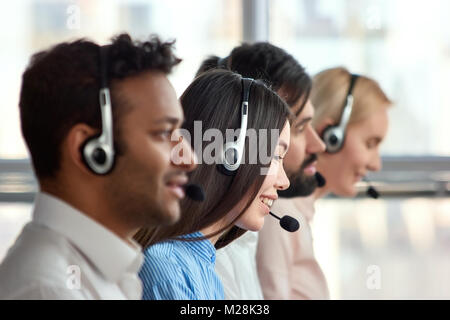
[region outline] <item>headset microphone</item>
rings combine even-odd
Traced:
[[[204,201],[205,197],[205,195],[204,191],[202,187],[196,184],[188,184],[183,187],[187,196],[191,199],[195,201],[201,202]]]
[[[363,180],[368,184],[368,188],[366,192],[366,194],[370,197],[374,199],[378,199],[380,195],[378,191],[372,186],[368,178],[366,177],[364,177]]]
[[[269,212],[271,216],[272,216],[280,221],[280,226],[285,230],[289,232],[294,232],[298,230],[300,226],[298,220],[290,216],[286,215],[281,218],[271,212]]]
[[[318,171],[317,173],[316,171],[315,176],[317,182],[317,186],[320,188],[324,186],[325,186],[326,182],[326,180]]]

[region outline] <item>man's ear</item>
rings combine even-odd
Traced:
[[[316,131],[320,138],[324,137],[323,136],[323,134],[326,128],[336,125],[335,120],[334,122],[331,118],[327,117],[319,123],[316,127]]]
[[[91,172],[86,166],[83,160],[82,155],[82,148],[88,139],[94,136],[98,133],[98,129],[94,129],[86,124],[80,123],[73,126],[68,133],[66,137],[65,142],[63,145],[64,151],[68,161],[74,166],[83,171],[87,173]]]

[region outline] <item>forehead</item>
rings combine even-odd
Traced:
[[[286,150],[289,146],[290,142],[290,125],[288,121],[287,121],[280,133],[279,141],[279,145],[284,144],[286,144]]]
[[[351,125],[356,132],[357,130],[359,134],[366,136],[376,136],[382,138],[386,135],[388,128],[389,123],[388,122],[388,107],[380,107],[379,109],[371,113],[366,117],[362,120],[355,123]],[[350,124],[349,127],[350,130]]]
[[[302,110],[296,117],[296,121],[300,121],[303,119],[308,118],[312,118],[314,115],[314,107],[310,99],[308,99],[305,104]],[[295,106],[292,107],[292,112],[295,114],[297,114],[300,109],[303,100],[301,99],[300,99]]]
[[[299,117],[304,118],[313,117],[314,113],[314,108],[312,103],[310,99],[308,99],[302,111],[299,116]]]
[[[130,116],[136,117],[136,121],[150,121],[168,117],[182,119],[183,115],[182,109],[177,97],[174,89],[164,73],[160,72],[148,72],[128,78],[120,82],[119,87],[121,100],[130,108]]]

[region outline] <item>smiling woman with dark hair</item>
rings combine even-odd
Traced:
[[[281,198],[291,195],[299,196],[312,194],[317,185],[313,170],[314,168],[315,154],[324,151],[324,145],[310,123],[314,114],[314,109],[309,98],[312,85],[312,81],[305,69],[294,57],[283,49],[267,42],[259,42],[250,44],[243,44],[234,48],[227,57],[210,56],[202,62],[197,73],[198,74],[214,69],[222,69],[234,71],[244,76],[267,81],[271,86],[289,106],[292,113],[295,117],[291,124],[290,147],[284,160],[284,167],[290,181],[289,189],[278,193]],[[217,252],[216,270],[223,281],[226,300],[256,300],[263,299],[263,295],[258,277],[255,260],[259,232],[257,233],[248,233],[222,250]],[[278,237],[280,233],[285,233],[280,228],[278,221],[267,221],[265,226],[273,224],[278,232],[274,235]],[[279,206],[280,200],[273,205],[280,210],[277,213],[289,212]]]
[[[270,134],[261,136],[256,146],[247,138],[244,145],[244,157],[235,174],[225,174],[220,164],[199,164],[198,169],[189,176],[191,182],[203,185],[206,192],[206,201],[199,203],[185,198],[181,204],[183,210],[181,219],[175,225],[150,229],[142,229],[135,237],[142,246],[147,247],[145,253],[145,262],[140,274],[144,287],[144,299],[224,299],[223,285],[214,271],[215,253],[216,249],[223,247],[247,231],[258,231],[263,227],[265,217],[269,214],[270,206],[277,197],[277,190],[283,190],[290,186],[282,165],[282,160],[288,148],[290,136],[289,109],[279,96],[259,80],[252,80],[248,92],[248,119],[247,130],[258,133],[264,130]],[[225,137],[227,129],[240,129],[244,106],[243,101],[245,94],[243,77],[230,71],[216,70],[199,75],[180,97],[185,115],[185,129],[193,136],[195,132],[194,121],[201,121],[203,130],[214,129]],[[261,147],[263,138],[273,142],[274,129],[278,133],[273,146]],[[261,154],[270,155],[268,163],[261,161]],[[202,141],[202,151],[208,145],[209,141]],[[247,158],[258,159],[253,165]],[[269,172],[265,176],[260,172]],[[195,139],[191,143],[193,147]]]

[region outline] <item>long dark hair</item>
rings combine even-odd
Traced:
[[[284,92],[282,97],[290,107],[295,106],[301,100],[300,107],[296,112],[296,117],[300,114],[304,107],[309,97],[312,87],[312,79],[306,72],[304,67],[291,55],[284,50],[267,42],[260,42],[252,44],[243,44],[233,49],[228,57],[222,58],[215,56],[211,56],[204,60],[197,72],[197,75],[212,69],[227,69],[238,73],[245,77],[257,79],[262,79],[271,84],[273,91],[280,91]]]
[[[229,225],[205,237],[211,237],[226,231],[219,239],[215,245],[217,249],[226,245],[243,234],[246,231],[233,225],[250,205],[256,196],[263,183],[265,176],[261,174],[261,169],[271,164],[262,164],[258,156],[258,164],[250,164],[246,159],[239,168],[235,176],[228,176],[221,173],[217,169],[217,164],[199,164],[198,168],[190,174],[190,182],[202,185],[205,189],[206,197],[205,202],[195,202],[188,198],[183,199],[181,203],[182,215],[179,221],[175,225],[169,226],[162,226],[151,229],[141,229],[134,238],[144,247],[169,239],[173,239],[181,235],[196,232],[221,220],[244,198],[248,199],[244,207]],[[226,129],[240,129],[240,107],[242,92],[241,75],[232,72],[223,70],[214,70],[202,74],[196,78],[183,94],[180,99],[185,115],[185,124],[183,128],[194,134],[194,121],[202,121],[203,131],[212,128],[218,129],[225,136]],[[256,130],[265,129],[270,133],[272,129],[278,129],[280,133],[288,119],[290,121],[290,111],[285,102],[261,80],[255,80],[251,86],[248,111],[248,127]],[[249,139],[246,140],[245,155],[249,157]],[[194,137],[190,143],[194,149]],[[203,141],[203,150],[208,143]],[[264,150],[271,155],[273,150]]]

